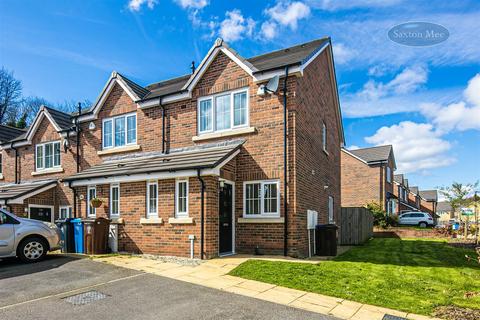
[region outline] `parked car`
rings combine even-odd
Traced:
[[[11,257],[17,257],[26,262],[36,262],[42,260],[49,251],[58,250],[61,246],[61,236],[60,231],[55,224],[36,220],[21,218],[3,209],[0,209],[0,258]]]
[[[434,224],[433,218],[427,213],[421,212],[404,212],[406,213],[402,213],[399,217],[398,223],[401,225],[417,225],[421,227],[433,226]]]

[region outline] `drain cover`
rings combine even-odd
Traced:
[[[85,305],[95,301],[101,300],[106,298],[108,296],[100,292],[93,290],[64,298],[65,301],[70,303],[74,305]]]
[[[406,318],[402,317],[400,317],[388,314],[385,314],[383,318],[381,319],[384,320],[407,320]]]

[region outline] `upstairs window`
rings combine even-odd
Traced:
[[[216,95],[199,99],[198,106],[198,130],[200,134],[210,132],[224,131],[246,126],[248,125],[248,114],[249,110],[248,101],[248,89],[241,89],[243,90],[234,91],[227,93],[223,93]]]
[[[59,141],[55,142],[52,142],[36,145],[35,151],[36,153],[36,161],[35,159],[36,167],[36,171],[37,171],[60,167],[60,142]]]
[[[102,129],[103,135],[102,140],[103,144],[103,149],[106,149],[136,144],[137,140],[137,121],[136,114],[127,114],[111,118],[107,118],[103,120]]]
[[[254,182],[244,182],[244,217],[261,217],[263,216],[276,217],[280,216],[280,196],[279,181],[256,181]]]
[[[388,165],[386,168],[386,179],[388,183],[391,183],[392,181],[392,176],[391,176],[392,174],[391,169]]]

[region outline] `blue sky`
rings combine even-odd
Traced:
[[[12,71],[23,82],[24,94],[41,96],[52,102],[89,99],[94,101],[113,69],[144,85],[188,73],[191,60],[199,62],[217,37],[221,36],[242,55],[247,57],[325,36],[332,36],[347,145],[354,148],[390,143],[394,145],[399,173],[407,173],[411,183],[426,189],[449,184],[453,181],[472,182],[480,179],[480,74],[480,3],[476,1],[430,1],[422,4],[418,1],[387,0],[247,1],[184,0],[50,1],[24,1],[2,0],[0,4],[0,64]],[[414,48],[396,44],[387,38],[387,32],[392,26],[409,21],[425,21],[443,25],[451,32],[448,40],[435,46]]]

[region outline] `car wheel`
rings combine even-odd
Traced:
[[[30,263],[39,261],[43,260],[47,253],[47,245],[45,240],[37,237],[31,237],[33,238],[28,238],[22,241],[19,246],[17,250],[17,254],[20,259],[24,262]]]
[[[419,225],[419,227],[424,228],[428,227],[427,226],[427,223],[423,222],[420,222]]]

